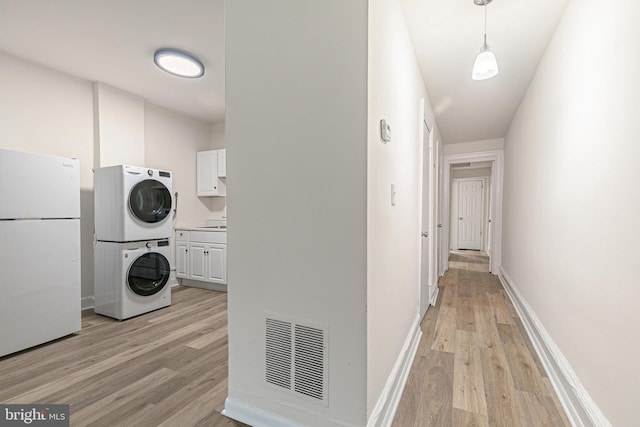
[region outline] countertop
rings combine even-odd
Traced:
[[[196,231],[220,232],[226,232],[226,228],[221,228],[213,226],[205,226],[191,227],[187,226],[183,227],[184,226],[182,226],[175,227],[175,230]]]

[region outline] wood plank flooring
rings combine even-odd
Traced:
[[[121,322],[97,315],[90,311],[83,312],[82,329],[78,335],[65,338],[16,354],[0,358],[0,403],[62,403],[70,405],[70,426],[245,426],[221,415],[227,392],[227,294],[223,293],[179,286],[172,289],[172,306]]]
[[[227,392],[227,294],[193,288],[175,287],[172,292],[173,303],[170,307],[120,322],[87,311],[83,312],[83,327],[79,334],[0,359],[0,403],[70,403],[71,426],[245,426],[221,415]],[[437,305],[429,309],[421,325],[423,334],[393,426],[453,426],[570,426],[566,418],[516,313],[497,278],[489,274],[487,257],[477,252],[456,252],[450,257],[450,269],[440,281],[441,292]]]
[[[393,427],[443,427],[476,426],[481,427],[548,426],[555,427],[570,426],[543,368],[529,341],[523,326],[497,277],[488,273],[488,258],[480,251],[456,251],[450,255],[449,270],[440,280],[440,297],[435,307],[429,308],[421,325],[423,335],[393,423]]]

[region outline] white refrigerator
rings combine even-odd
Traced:
[[[81,327],[80,261],[80,178],[79,161],[75,159],[27,153],[0,149],[0,357],[77,332]]]

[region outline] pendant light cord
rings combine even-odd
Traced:
[[[486,0],[484,0],[484,10],[485,14],[484,31],[484,47],[488,46],[487,45],[487,4]]]

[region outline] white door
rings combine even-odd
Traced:
[[[440,141],[432,141],[431,159],[431,180],[432,182],[430,200],[431,198],[431,209],[432,215],[430,221],[430,228],[433,238],[430,239],[430,249],[431,257],[430,270],[431,276],[430,280],[429,299],[431,305],[435,305],[435,299],[437,295],[437,285],[439,274],[439,266],[438,268],[440,253],[438,243],[440,240],[440,217],[439,194],[440,178],[439,174],[441,145]]]
[[[444,259],[443,254],[448,253],[443,248],[444,240],[443,236],[444,208],[444,203],[441,203],[441,198],[444,193],[444,179],[443,175],[444,167],[444,150],[440,141],[438,141],[438,151],[439,151],[437,172],[438,178],[438,191],[436,196],[438,203],[437,235],[437,241],[438,255],[437,259],[438,271],[438,277],[442,276],[445,271]]]
[[[483,206],[483,184],[482,180],[461,180],[459,184],[458,209],[459,224],[458,231],[458,248],[463,249],[482,250]]]
[[[422,164],[421,227],[421,242],[420,265],[421,276],[420,279],[420,318],[422,318],[426,312],[430,301],[430,288],[432,276],[431,271],[431,241],[430,236],[432,212],[431,193],[431,178],[432,168],[431,164],[432,152],[431,135],[426,125],[423,125]]]

